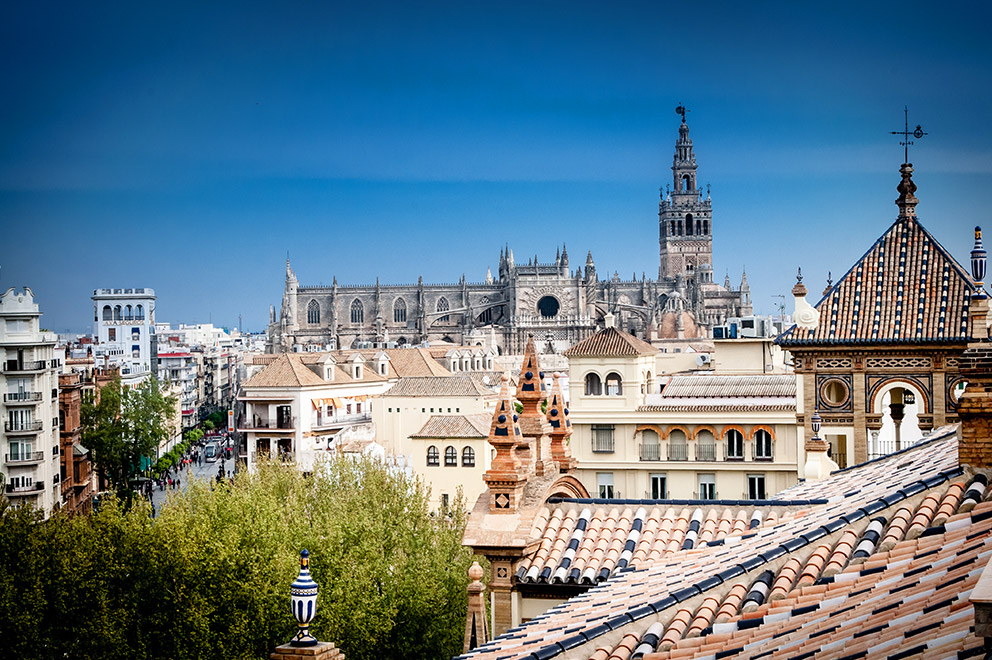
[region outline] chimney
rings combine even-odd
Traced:
[[[959,465],[978,469],[992,467],[992,348],[987,327],[988,299],[984,292],[983,285],[986,263],[986,253],[982,246],[981,228],[975,227],[975,247],[971,254],[972,273],[975,286],[970,308],[970,333],[972,340],[962,355],[959,364],[960,373],[967,381],[966,388],[959,398],[956,409],[960,420],[958,432],[958,449]]]
[[[611,313],[608,312],[604,317],[604,328],[611,328],[615,327],[615,316]]]

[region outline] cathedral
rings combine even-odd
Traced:
[[[573,268],[564,244],[553,261],[540,262],[536,256],[518,263],[508,244],[500,253],[497,278],[488,270],[484,282],[468,283],[463,275],[457,284],[426,284],[421,277],[416,284],[391,285],[375,284],[339,286],[335,277],[332,286],[301,286],[287,259],[284,292],[279,313],[271,306],[267,350],[275,352],[414,345],[441,339],[463,345],[481,345],[509,354],[522,354],[529,334],[534,336],[544,352],[558,353],[602,328],[605,314],[613,314],[619,328],[646,340],[705,338],[729,318],[751,315],[752,309],[746,273],[736,289],[727,277],[722,286],[713,280],[712,249],[714,226],[708,185],[705,196],[697,181],[697,165],[684,110],[680,105],[681,122],[672,165],[673,181],[661,195],[659,206],[659,278],[621,279],[618,273],[600,279],[590,250],[583,266]]]

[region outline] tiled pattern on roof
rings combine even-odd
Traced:
[[[480,414],[440,415],[432,415],[422,428],[416,433],[409,437],[414,438],[484,438],[488,437],[491,415],[484,413]]]
[[[451,375],[447,376],[425,376],[403,377],[383,395],[387,397],[407,396],[412,397],[461,396],[471,396],[475,397],[493,395],[493,391],[484,386],[474,378],[467,375]]]
[[[899,218],[816,305],[820,315],[818,327],[812,331],[794,326],[779,336],[778,342],[787,346],[871,342],[934,342],[967,340],[969,303],[974,287],[968,274],[936,239],[914,218]]]
[[[730,536],[680,551],[645,568],[630,567],[614,573],[610,579],[473,651],[465,657],[508,658],[554,658],[568,649],[588,645],[591,657],[629,658],[639,646],[651,641],[648,631],[661,641],[668,632],[669,625],[679,617],[667,641],[676,646],[670,657],[689,657],[683,650],[728,639],[716,624],[750,619],[793,597],[800,608],[819,601],[821,607],[835,607],[821,596],[835,583],[846,584],[848,574],[869,575],[895,567],[906,552],[900,548],[938,548],[974,532],[970,527],[992,516],[986,504],[975,508],[974,516],[964,512],[965,497],[942,527],[928,521],[917,539],[898,538],[888,553],[879,548],[855,563],[856,550],[870,547],[886,530],[874,521],[894,514],[901,506],[910,509],[908,520],[949,508],[959,489],[967,491],[958,474],[954,427],[944,427],[910,450],[839,473],[820,483],[803,483],[780,494],[779,500],[828,497],[829,503],[810,507],[807,514],[762,525],[739,536]],[[894,580],[885,582],[886,592],[911,601],[924,600],[922,618],[931,622],[930,612],[943,607],[942,581],[922,575],[928,570],[926,563],[907,568],[903,577],[919,575],[920,588],[904,594]],[[909,620],[886,611],[873,614],[873,625],[887,624],[901,640],[945,644],[931,633],[918,638],[903,626]],[[832,609],[822,636],[834,635],[834,626],[858,624],[843,606]],[[802,639],[815,639],[798,625],[785,641],[798,641],[798,651],[790,657],[802,657],[812,646],[803,646]],[[731,657],[745,651],[734,646],[715,651],[709,647],[705,657]],[[838,635],[826,658],[850,642]],[[623,631],[623,641],[636,637],[636,646],[617,642],[611,631]],[[964,647],[981,644],[963,627]],[[775,609],[771,623],[778,623],[790,617]],[[966,608],[966,599],[951,608],[956,613]],[[605,646],[595,644],[600,638],[614,640]],[[699,637],[690,637],[690,629],[700,631]],[[856,589],[849,592],[852,597],[862,593]],[[661,633],[655,623],[666,624]],[[903,642],[884,641],[895,647]]]
[[[535,553],[521,562],[515,573],[520,583],[558,583],[590,585],[605,581],[611,575],[628,567],[645,566],[683,550],[755,529],[763,524],[774,524],[781,519],[794,517],[795,513],[782,507],[755,507],[753,503],[738,501],[724,502],[613,502],[599,500],[597,505],[581,500],[561,500],[538,514],[532,536],[542,540]]]
[[[251,378],[244,386],[245,388],[260,387],[292,387],[318,385],[323,385],[327,383],[310,369],[302,363],[299,354],[286,353],[280,355]]]
[[[563,355],[567,357],[598,356],[623,356],[652,355],[660,351],[646,342],[614,327],[607,327],[565,350]]]
[[[662,399],[689,397],[712,398],[796,397],[796,377],[792,375],[720,375],[698,374],[696,375],[674,375],[663,388]]]

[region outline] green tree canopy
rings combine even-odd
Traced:
[[[119,495],[130,498],[130,481],[141,471],[141,458],[154,456],[159,445],[170,437],[169,423],[175,413],[176,397],[163,394],[155,378],[148,378],[135,389],[124,387],[119,376],[101,389],[98,397],[86,396],[81,405],[82,444],[93,452],[93,458],[99,471],[108,478]]]
[[[274,646],[288,641],[296,626],[289,609],[289,586],[299,570],[299,550],[311,551],[311,570],[320,587],[317,615],[310,629],[320,639],[335,642],[350,659],[449,658],[461,652],[471,551],[460,545],[465,523],[463,502],[457,502],[450,517],[430,515],[426,487],[378,461],[338,459],[321,466],[314,476],[303,477],[294,466],[263,464],[255,474],[239,473],[232,486],[192,482],[185,493],[175,492],[156,518],[150,520],[144,500],[127,510],[111,499],[91,516],[56,515],[41,523],[25,511],[9,508],[0,515],[0,638],[11,657],[100,659],[265,659]]]

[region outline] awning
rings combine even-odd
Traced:
[[[324,404],[324,400],[322,399],[313,399],[312,402],[313,408],[319,410]]]
[[[334,407],[339,408],[345,408],[344,404],[340,398],[335,397],[330,400],[333,402]]]

